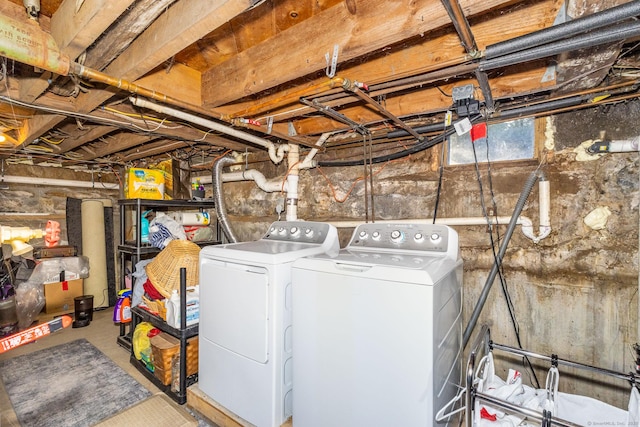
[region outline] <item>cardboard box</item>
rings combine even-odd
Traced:
[[[45,304],[45,313],[50,314],[62,314],[74,312],[74,298],[80,296],[84,295],[83,286],[83,279],[77,279],[75,280],[69,280],[62,282],[57,282],[44,284]]]
[[[165,179],[164,174],[161,170],[156,170],[137,168],[129,168],[127,175],[126,198],[133,199],[137,198],[146,199],[164,199],[165,187]]]

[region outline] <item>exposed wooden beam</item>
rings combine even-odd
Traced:
[[[246,145],[211,134],[205,135],[196,129],[185,127],[175,129],[160,128],[151,134],[133,134],[126,132],[122,132],[109,137],[106,143],[105,142],[97,144],[92,148],[93,154],[89,155],[83,155],[83,160],[91,160],[103,157],[129,149],[155,140],[162,139],[167,142],[166,138],[182,138],[189,141],[181,141],[183,146],[187,146],[196,142],[200,144],[208,144],[213,146],[226,147],[236,150],[243,151],[248,147]]]
[[[332,52],[335,45],[339,45],[339,61],[344,62],[382,49],[388,46],[450,24],[449,16],[440,2],[422,0],[409,3],[401,0],[349,0],[326,10],[277,35],[265,42],[248,49],[203,74],[203,103],[207,106],[215,107],[324,69],[326,65],[325,52]],[[460,3],[469,17],[511,2],[510,0],[489,0],[481,1],[465,0]]]
[[[168,10],[159,18],[142,34],[107,68],[106,72],[111,75],[133,81],[141,77],[169,58],[196,41],[214,29],[223,24],[250,6],[251,0],[191,0],[180,2]],[[91,111],[113,96],[114,89],[106,90],[93,90],[89,93],[79,95],[76,101],[76,110],[85,113]],[[65,118],[59,116],[49,116],[49,120],[39,124],[38,129],[51,129]],[[41,135],[33,131],[36,127],[30,126],[31,131],[23,133],[21,142],[29,141]]]
[[[420,75],[462,63],[467,59],[456,34],[450,32],[436,37],[424,38],[413,44],[388,49],[385,55],[381,55],[361,63],[350,65],[339,72],[340,76],[374,85],[416,75]],[[483,49],[487,46],[504,40],[514,38],[553,24],[556,15],[564,0],[546,0],[518,7],[496,16],[484,17],[474,21],[472,26],[479,48]],[[298,101],[299,95],[292,95],[292,89],[278,92],[272,95],[264,97],[257,101],[240,103],[218,108],[233,117],[244,117],[246,111],[252,111],[249,117],[264,119],[272,114],[276,121],[284,121],[314,111],[310,108],[303,108]],[[548,87],[553,81],[542,84],[534,79],[524,79],[519,82],[518,92],[525,92],[536,87]],[[307,87],[314,87],[327,80],[327,76],[310,81]],[[345,99],[343,104],[337,102],[333,105],[340,105],[359,101],[356,96]],[[532,87],[528,89],[523,87],[528,81]],[[495,28],[505,29],[496,33]]]
[[[84,52],[135,0],[114,0],[106,2],[102,0],[85,0],[78,9],[78,2],[74,0],[64,0],[50,19],[51,33],[60,50],[73,60]],[[45,73],[39,77],[33,77],[23,83],[20,97],[23,101],[32,102],[46,90],[52,77],[51,73]],[[42,27],[42,20],[47,17],[40,17],[40,23]]]
[[[143,147],[140,147],[123,153],[119,153],[117,157],[124,162],[129,162],[144,158],[163,154],[182,148],[188,147],[190,145],[186,142],[180,141],[163,140],[147,144]],[[221,146],[221,151],[224,150]]]
[[[95,126],[77,138],[69,138],[64,141],[58,146],[62,153],[73,150],[78,147],[91,142],[104,136],[118,129],[119,128],[108,126]]]
[[[157,91],[191,104],[196,105],[201,105],[201,73],[180,63],[176,63],[167,68],[161,67],[140,79],[135,81],[136,84],[142,87],[152,88]]]
[[[440,90],[433,87],[428,87],[398,96],[390,96],[385,98],[384,105],[388,111],[399,117],[423,114],[432,114],[444,111],[452,107],[452,100],[450,96],[453,87],[467,84],[478,85],[473,79],[469,79],[445,84],[439,85]],[[489,79],[495,99],[520,96],[539,90],[552,88],[556,81],[541,82],[546,69],[543,65],[532,70],[528,70],[502,77]],[[315,117],[295,121],[294,126],[299,135],[310,135],[329,131],[349,129],[345,125],[325,117]],[[380,113],[365,106],[358,105],[340,109],[339,112],[359,123],[365,124],[380,121],[384,118]],[[281,132],[285,129],[286,124],[278,124],[273,127]]]
[[[85,0],[81,3],[75,0],[64,0],[51,19],[51,33],[58,44],[59,48],[73,60],[83,52],[102,35],[116,19],[133,4],[136,0]]]
[[[84,64],[90,67],[98,70],[102,70],[130,45],[135,38],[140,34],[161,14],[176,0],[138,0],[114,23],[107,34],[96,42],[87,53]]]

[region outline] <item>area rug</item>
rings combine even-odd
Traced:
[[[80,339],[75,341],[3,361],[0,361],[0,376],[18,419],[22,427],[62,426],[90,426],[99,422],[151,395],[151,393],[121,368],[85,339]]]

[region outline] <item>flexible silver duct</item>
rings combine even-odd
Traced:
[[[212,175],[213,195],[218,221],[224,234],[229,242],[234,243],[238,241],[230,226],[225,207],[222,191],[222,168],[226,165],[235,163],[235,159],[231,157],[223,157],[214,163],[212,170]]]

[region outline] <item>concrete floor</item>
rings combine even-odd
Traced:
[[[120,329],[118,325],[112,322],[113,308],[103,310],[94,312],[92,321],[89,326],[74,329],[70,327],[33,343],[27,344],[0,355],[0,360],[4,360],[46,348],[73,341],[81,338],[85,338],[150,391],[154,394],[160,392],[158,388],[141,374],[135,367],[130,364],[130,352],[116,343]],[[0,427],[20,427],[3,385],[0,382]],[[38,320],[45,321],[52,319],[44,315]]]

